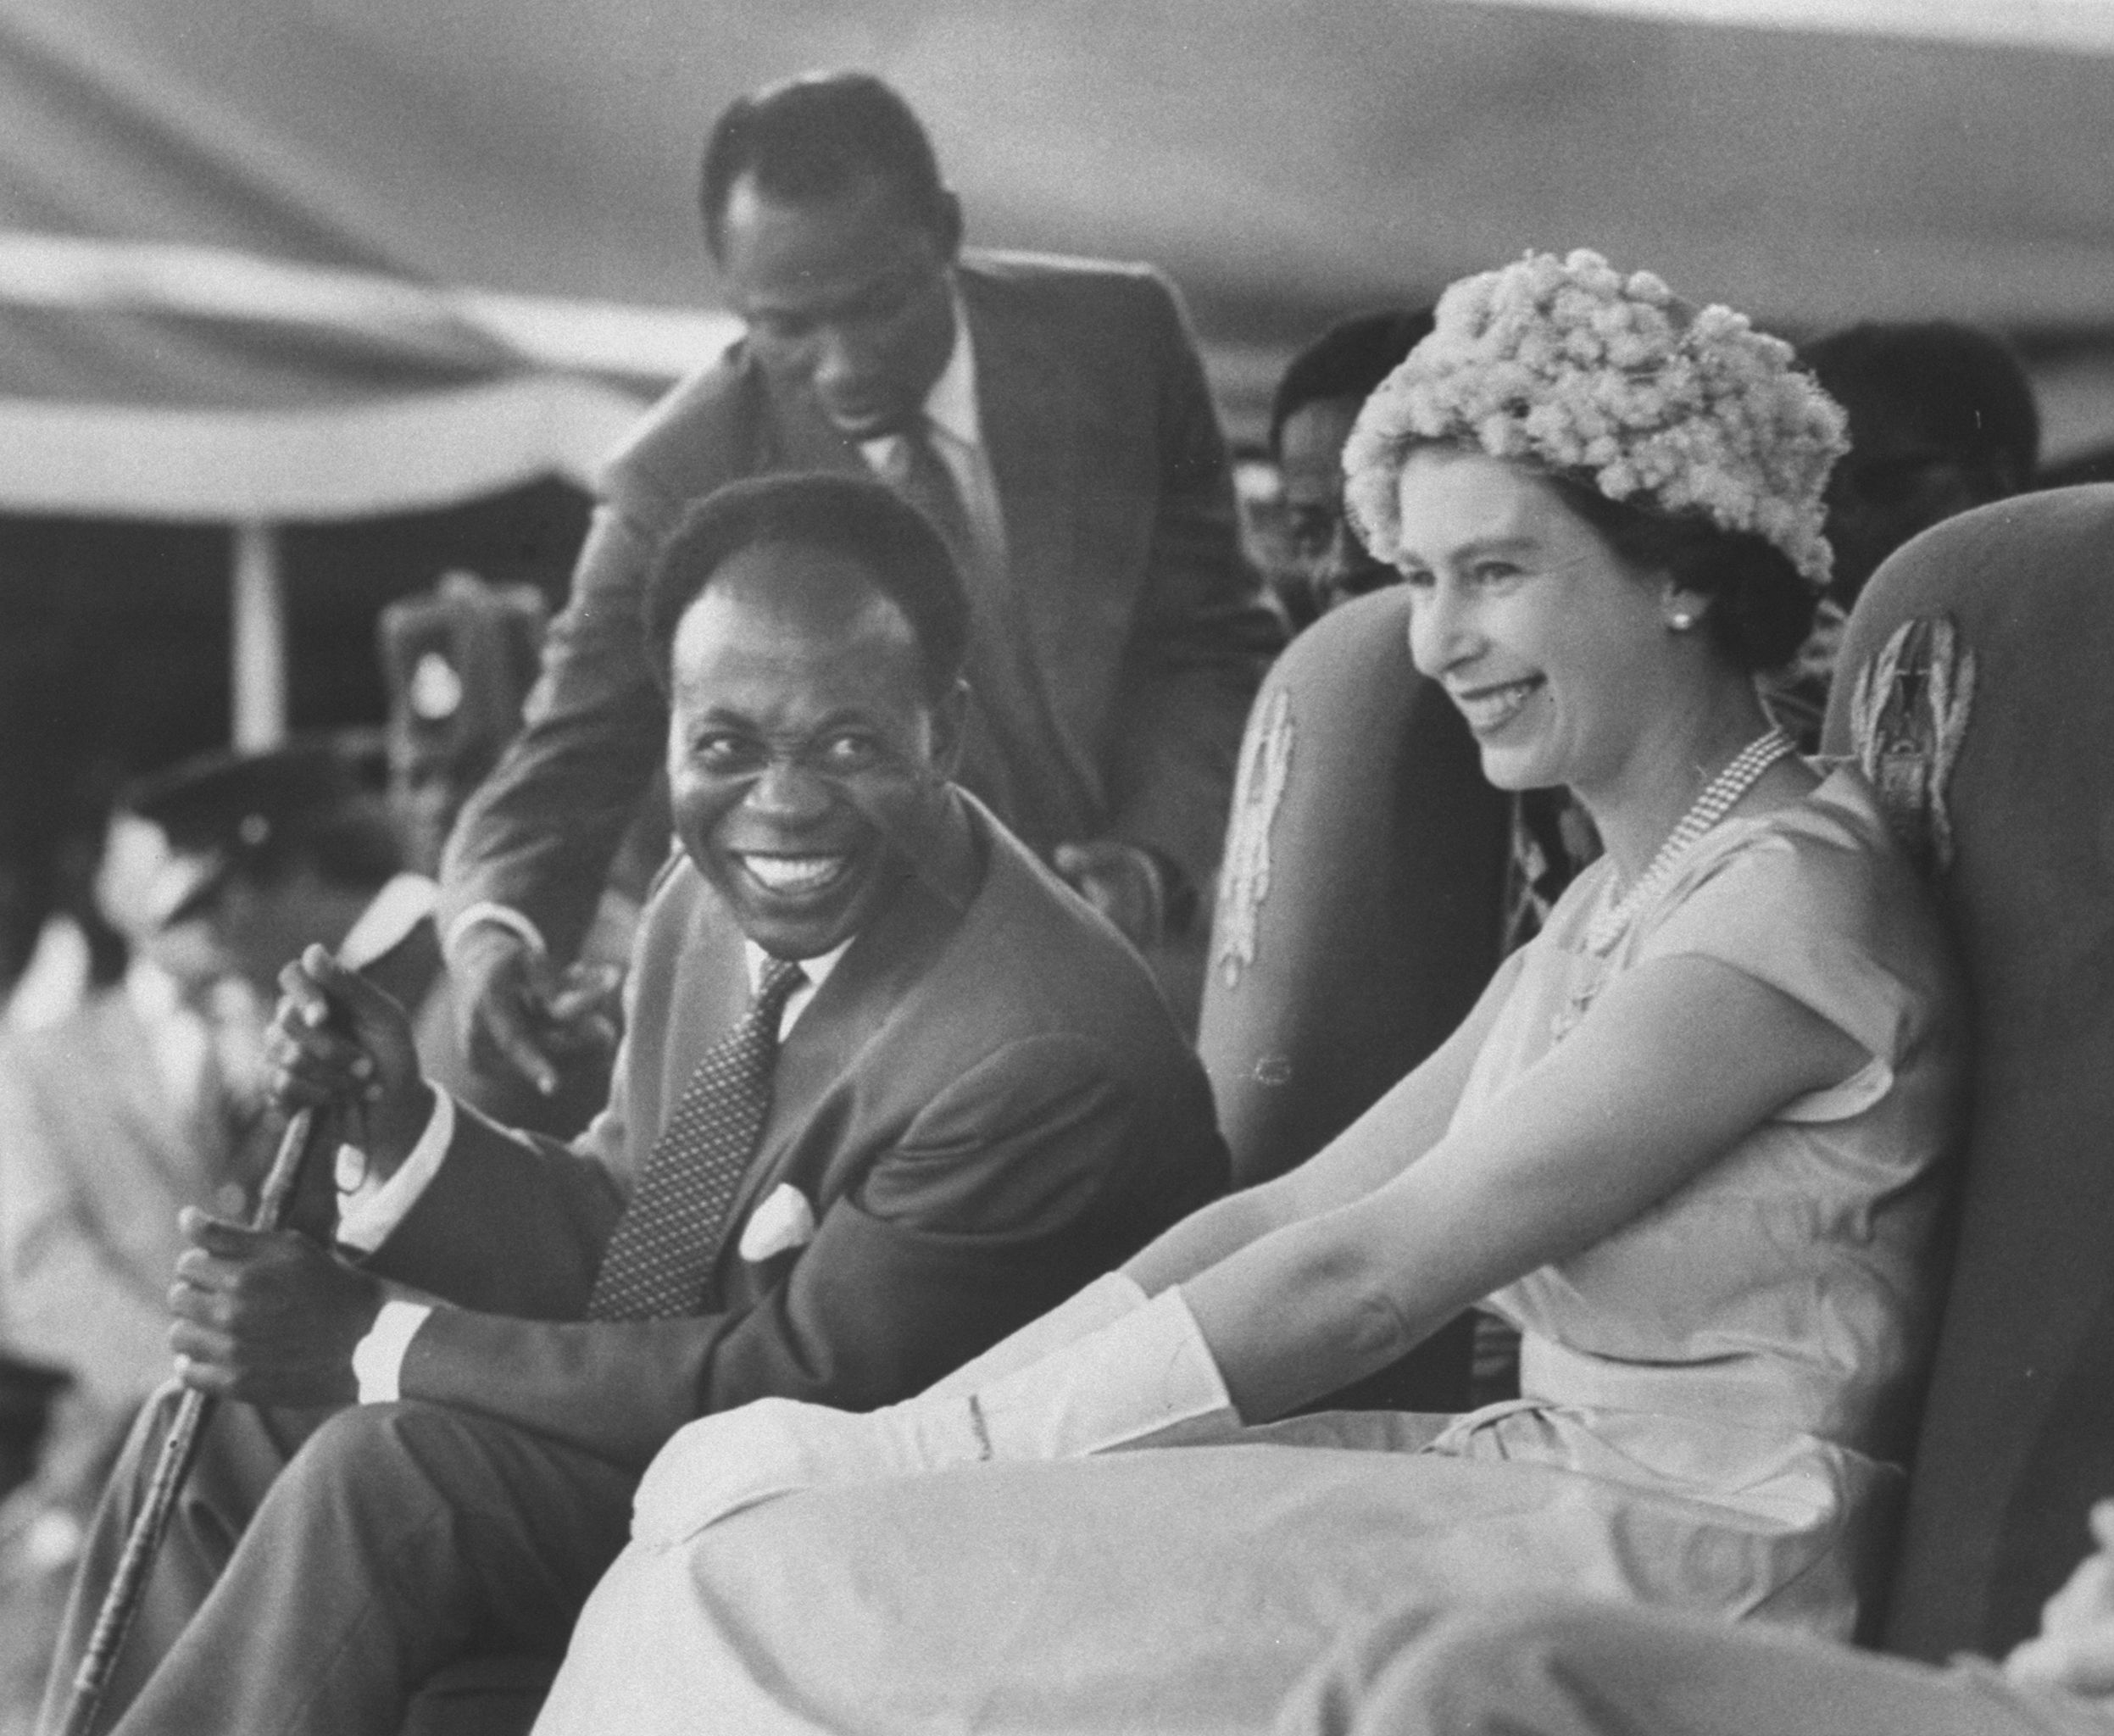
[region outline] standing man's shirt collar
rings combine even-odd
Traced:
[[[958,287],[953,292],[954,342],[948,362],[926,397],[924,408],[926,417],[942,432],[964,447],[976,448],[982,445],[980,418],[977,407],[976,358],[965,308]]]

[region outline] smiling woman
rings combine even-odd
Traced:
[[[706,1419],[676,1435],[639,1489],[631,1545],[590,1601],[542,1729],[1265,1729],[1298,1674],[1378,1598],[1433,1614],[1452,1601],[1557,1586],[1846,1633],[1872,1569],[1932,1323],[1944,1156],[1961,1072],[1956,976],[1928,898],[1856,775],[1807,768],[1762,715],[1752,674],[1794,646],[1827,570],[1819,498],[1841,419],[1779,345],[1725,309],[1689,309],[1656,281],[1581,254],[1530,259],[1449,291],[1434,331],[1366,403],[1346,452],[1347,495],[1369,547],[1409,581],[1413,659],[1461,709],[1495,783],[1569,787],[1609,844],[1446,1043],[1305,1166],[1196,1213],[1100,1283],[915,1400],[865,1416],[770,1403]],[[1459,1417],[1295,1411],[1387,1363],[1477,1300],[1522,1330],[1522,1399]]]

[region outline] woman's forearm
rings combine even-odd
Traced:
[[[1682,1185],[1789,1101],[1850,1076],[1862,1054],[1844,1033],[1777,990],[1711,960],[1680,956],[1639,967],[1607,991],[1591,1017],[1494,1105],[1464,1121],[1383,1185],[1313,1216],[1299,1213],[1182,1283],[1183,1294],[1243,1418],[1265,1421],[1384,1366],[1491,1290],[1597,1242]],[[1388,1129],[1384,1104],[1349,1134],[1380,1141]]]
[[[1126,1264],[1123,1270],[1150,1295],[1182,1283],[1290,1221],[1293,1215],[1284,1180],[1281,1178],[1221,1199],[1193,1213],[1166,1232]]]
[[[1339,1220],[1303,1222],[1285,1227],[1182,1283],[1182,1292],[1238,1411],[1249,1423],[1271,1420],[1373,1372],[1402,1355],[1456,1311],[1450,1306],[1421,1309],[1414,1320],[1404,1310],[1417,1302],[1415,1285],[1405,1289],[1385,1247],[1371,1236],[1351,1233]]]
[[[1444,1134],[1472,1063],[1519,969],[1516,960],[1507,960],[1470,1015],[1448,1041],[1310,1158],[1278,1177],[1220,1200],[1187,1218],[1129,1262],[1124,1269],[1150,1294],[1184,1283],[1271,1233],[1336,1209],[1384,1186],[1430,1149]]]

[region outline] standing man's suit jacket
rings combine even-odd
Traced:
[[[370,1262],[370,1270],[462,1305],[428,1317],[404,1358],[401,1393],[497,1415],[620,1461],[642,1461],[693,1416],[772,1394],[860,1409],[909,1395],[1046,1309],[1223,1188],[1227,1171],[1205,1081],[1134,952],[972,803],[985,878],[965,910],[912,882],[852,943],[793,1026],[779,1054],[770,1121],[732,1213],[716,1270],[723,1307],[695,1317],[624,1325],[581,1321],[603,1249],[632,1181],[701,1055],[732,1025],[750,995],[739,930],[687,858],[671,863],[644,915],[635,953],[629,1028],[609,1109],[571,1149],[504,1132],[467,1111],[432,1184]],[[743,1233],[761,1205],[781,1224],[800,1210],[780,1188],[796,1189],[815,1221],[811,1240],[780,1252]]]
[[[1244,713],[1281,633],[1240,554],[1227,455],[1196,352],[1171,288],[1148,269],[971,254],[955,271],[974,351],[982,437],[997,485],[1009,554],[1003,611],[983,608],[969,671],[986,719],[973,724],[965,782],[1038,854],[1061,841],[1112,837],[1158,851],[1203,891],[1217,862]],[[641,650],[640,593],[652,554],[685,507],[730,481],[776,471],[868,469],[809,397],[776,390],[738,341],[717,364],[672,390],[608,470],[567,609],[554,624],[524,732],[466,810],[449,846],[442,922],[485,899],[525,911],[561,958],[575,950],[624,826],[663,753],[666,715]],[[995,764],[993,725],[1008,748]]]

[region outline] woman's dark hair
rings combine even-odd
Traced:
[[[861,72],[833,72],[797,76],[737,99],[719,116],[708,138],[703,161],[700,199],[706,242],[715,259],[720,253],[720,225],[737,181],[753,175],[759,191],[780,202],[803,205],[835,198],[871,176],[887,185],[904,215],[940,235],[951,234],[954,219],[929,136],[904,97],[876,76]]]
[[[1666,572],[1677,586],[1710,599],[1703,623],[1719,650],[1736,666],[1752,672],[1777,668],[1790,660],[1811,631],[1820,594],[1804,581],[1788,556],[1755,533],[1729,531],[1704,520],[1666,515],[1633,504],[1611,500],[1589,482],[1560,474],[1545,474],[1566,506],[1597,531],[1619,556],[1633,565]]]
[[[670,687],[672,642],[681,617],[733,556],[751,547],[774,542],[809,548],[837,554],[856,567],[902,610],[921,648],[929,698],[937,700],[952,689],[965,662],[971,609],[957,565],[942,536],[926,516],[879,481],[836,472],[755,477],[726,486],[691,507],[659,549],[647,579],[644,626],[649,660],[664,692]]]

